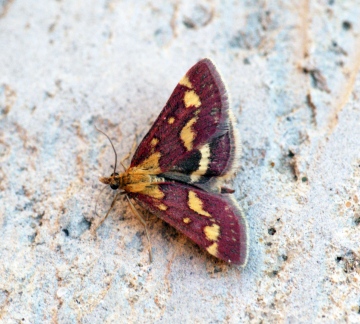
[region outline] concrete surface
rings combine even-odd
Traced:
[[[360,2],[355,0],[283,1],[173,1],[67,0],[49,1],[1,0],[0,8],[0,322],[5,323],[342,323],[360,323],[360,213],[359,202],[360,172]],[[98,219],[94,208],[103,216],[114,194],[107,188],[99,198],[102,186],[98,181],[99,176],[109,175],[113,164],[113,154],[106,138],[95,130],[96,125],[112,138],[120,158],[130,151],[136,134],[144,135],[160,111],[177,82],[192,65],[202,57],[210,57],[216,62],[229,88],[243,146],[242,166],[231,185],[248,218],[251,237],[249,264],[243,270],[217,261],[160,220],[148,214],[154,261],[149,264],[147,240],[142,226],[122,199],[94,237],[89,231],[90,225]]]

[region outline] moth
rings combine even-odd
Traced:
[[[135,201],[138,205],[156,215],[185,235],[212,255],[229,263],[245,266],[248,255],[248,227],[244,213],[230,194],[233,190],[222,187],[222,182],[234,173],[238,165],[241,150],[238,141],[226,89],[220,75],[212,61],[206,58],[194,65],[178,83],[162,111],[135,151],[129,167],[122,173],[113,172],[109,177],[100,177],[100,181]]]

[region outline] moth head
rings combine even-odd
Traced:
[[[111,189],[115,190],[119,189],[120,186],[121,188],[121,179],[118,173],[117,172],[110,174],[110,177],[101,177],[100,176],[99,181],[105,184],[110,185]]]

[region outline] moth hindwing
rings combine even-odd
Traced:
[[[234,171],[239,160],[240,150],[237,141],[225,86],[214,64],[208,59],[202,59],[189,70],[177,85],[162,111],[138,147],[131,161],[130,167],[120,174],[114,173],[109,177],[99,178],[103,183],[108,184],[114,189],[120,189],[130,198],[174,227],[217,258],[230,263],[246,265],[248,253],[248,232],[246,219],[241,209],[235,201],[229,197],[230,189],[221,188],[222,181]]]

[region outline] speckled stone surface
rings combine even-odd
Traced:
[[[48,1],[2,0],[0,7],[0,323],[312,323],[360,323],[360,213],[359,202],[360,172],[360,1],[228,1],[72,1],[68,0]],[[119,156],[124,156],[130,151],[135,138],[144,135],[162,108],[179,79],[196,61],[208,56],[215,61],[228,86],[243,146],[242,167],[230,185],[236,190],[235,197],[246,213],[250,228],[250,253],[248,266],[242,269],[215,260],[165,223],[147,214],[154,261],[149,264],[148,245],[143,227],[122,199],[94,236],[88,229],[98,218],[94,207],[103,216],[114,194],[108,189],[103,190],[97,178],[111,173],[113,154],[105,137],[94,129],[96,125],[112,138]]]

